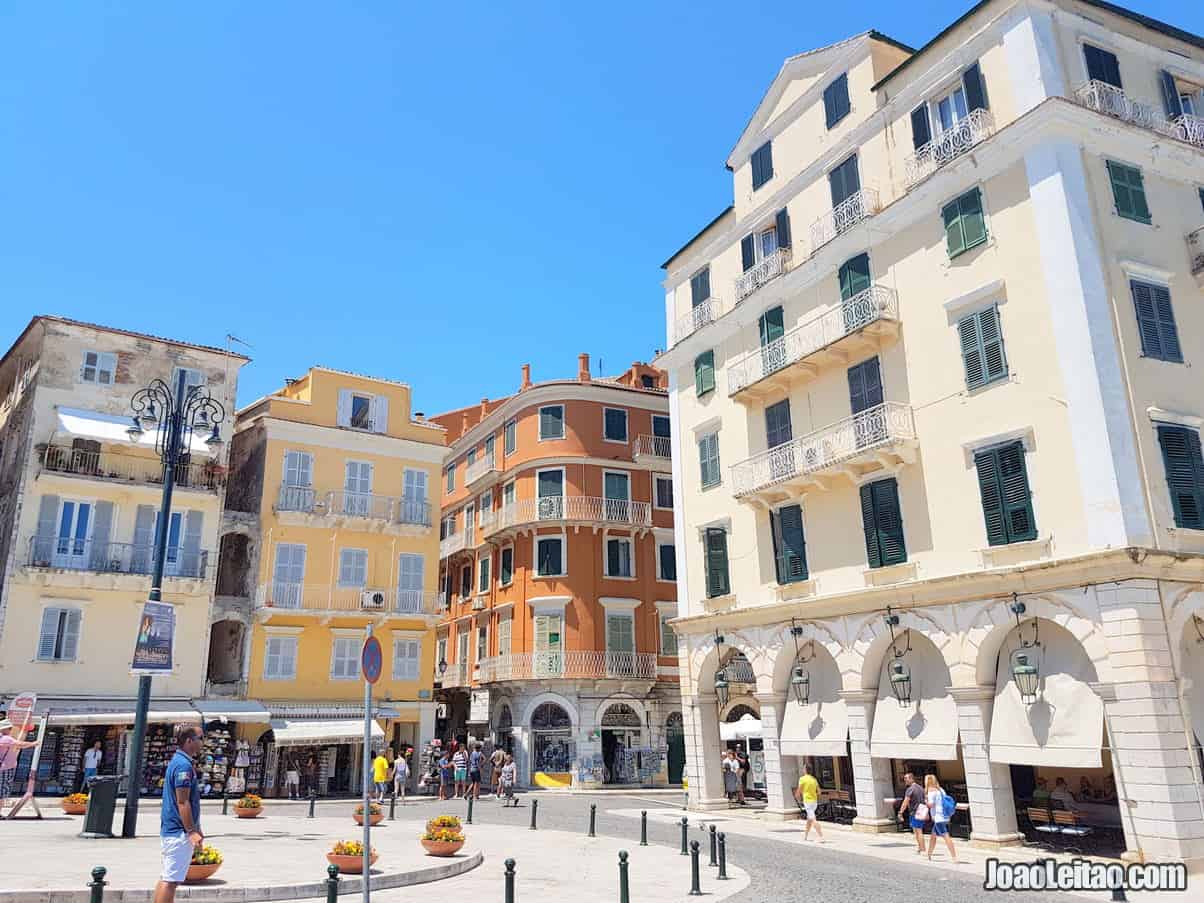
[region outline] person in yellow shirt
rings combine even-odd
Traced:
[[[382,752],[378,750],[373,752],[372,768],[376,802],[383,802],[387,793],[389,776],[389,762]]]
[[[805,811],[806,823],[804,834],[804,841],[809,839],[810,830],[814,826],[820,843],[825,843],[819,823],[816,817],[816,812],[819,800],[819,784],[817,780],[811,773],[810,765],[804,764],[802,775],[795,790],[795,797]]]

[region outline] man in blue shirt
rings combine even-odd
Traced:
[[[161,814],[162,875],[155,892],[154,903],[173,903],[177,885],[185,880],[194,848],[202,844],[203,838],[199,824],[200,812],[200,788],[194,760],[202,748],[202,733],[197,726],[185,726],[178,731],[176,741],[177,749],[167,768],[164,779]]]

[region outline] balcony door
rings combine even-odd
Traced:
[[[564,671],[564,664],[562,638],[562,617],[558,614],[553,615],[535,615],[534,620],[535,634],[533,672],[533,677],[560,677]]]
[[[276,546],[271,599],[273,607],[298,609],[301,604],[306,558],[306,545],[282,543]]]
[[[869,306],[863,301],[859,303],[854,301],[858,295],[870,288],[871,280],[868,254],[863,253],[845,262],[838,270],[838,276],[844,325],[844,331],[846,335],[866,324],[870,319]]]
[[[170,516],[166,537],[166,552],[164,570],[165,575],[172,576],[178,576],[184,568],[184,558],[182,546],[183,524],[183,512],[175,511]],[[157,538],[159,534],[160,514],[156,511],[153,536]],[[195,571],[196,561],[188,562],[190,572]]]
[[[421,554],[403,553],[399,555],[398,576],[398,589],[397,610],[403,612],[417,613],[422,611],[422,599],[424,583],[424,558]]]
[[[469,663],[470,631],[466,628],[459,631],[457,635],[457,666],[462,672],[466,680],[469,673],[468,669]]]
[[[875,356],[848,370],[848,377],[851,409],[853,416],[853,434],[856,447],[861,448],[885,438],[885,424],[878,417],[857,416],[883,405],[884,395],[880,371],[879,358]]]
[[[605,515],[606,520],[628,523],[631,519],[630,488],[630,475],[624,472],[606,472],[604,475]]]
[[[635,677],[635,669],[634,616],[631,612],[608,613],[606,617],[606,673],[608,677]]]
[[[783,307],[778,306],[764,312],[759,319],[759,337],[761,349],[762,376],[768,376],[785,366],[785,344],[780,341],[785,333]]]
[[[540,520],[558,520],[564,518],[564,470],[541,470],[537,474],[537,515]]]
[[[829,173],[830,189],[833,209],[835,209],[860,190],[858,162],[857,154],[853,154]],[[837,222],[837,232],[841,231],[841,223]]]
[[[283,487],[281,493],[280,510],[309,512],[313,510],[312,467],[312,457],[308,452],[288,451],[285,455]]]
[[[91,536],[94,508],[93,503],[73,500],[63,500],[60,509],[57,535],[54,552],[54,566],[60,568],[79,569],[87,567],[89,555],[88,547]]]
[[[767,444],[769,450],[769,462],[770,478],[775,481],[788,478],[795,474],[795,449],[792,443],[792,427],[789,400],[784,399],[765,408],[765,417]]]
[[[347,461],[345,465],[345,477],[343,513],[362,517],[370,515],[371,499],[373,466],[370,462]]]

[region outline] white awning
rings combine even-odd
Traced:
[[[252,700],[214,699],[193,699],[193,704],[206,722],[215,720],[251,723],[267,723],[272,719],[269,711],[262,703]]]
[[[956,703],[948,689],[950,682],[948,670],[939,652],[931,644],[923,645],[916,639],[915,647],[904,659],[911,672],[911,701],[905,706],[898,702],[891,688],[888,670],[894,659],[888,651],[880,675],[870,741],[870,755],[876,758],[955,760],[957,756],[958,722]]]
[[[719,725],[720,737],[723,741],[741,740],[758,738],[762,738],[762,721],[747,713],[735,722],[724,722]]]
[[[49,723],[57,725],[102,725],[133,724],[136,717],[136,704],[134,700],[95,701],[65,701],[49,699],[44,702],[40,700],[36,711],[48,715]],[[152,723],[200,723],[201,715],[186,702],[152,702],[148,714],[148,721]]]
[[[781,754],[799,756],[847,756],[848,719],[845,702],[841,699],[829,701],[811,701],[806,705],[802,705],[795,699],[790,699],[786,704],[780,741]]]
[[[132,442],[127,432],[132,423],[132,416],[123,416],[61,406],[57,406],[58,420],[55,433],[97,440],[108,443],[151,449],[155,447],[157,431],[156,427],[144,424],[144,431],[138,442]],[[192,455],[210,456],[211,452],[205,442],[208,434],[198,430],[192,434],[189,450]]]
[[[1102,766],[1103,720],[1103,702],[1088,684],[1096,680],[1094,668],[1076,639],[1067,630],[1043,622],[1040,626],[1040,646],[1026,651],[1037,660],[1040,674],[1039,694],[1035,702],[1025,704],[1011,674],[1011,653],[1019,644],[1015,634],[1009,635],[998,657],[995,700],[992,715],[988,753],[990,762],[1071,768],[1085,767],[1097,768]],[[1026,628],[1026,640],[1032,629]]]
[[[275,719],[270,722],[274,738],[274,743],[279,746],[342,744],[363,742],[363,720],[291,721]],[[384,740],[384,732],[374,719],[370,724],[372,740]]]

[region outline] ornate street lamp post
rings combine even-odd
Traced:
[[[218,427],[225,417],[225,409],[204,386],[186,387],[186,374],[179,370],[175,390],[159,378],[135,394],[131,402],[134,415],[127,433],[135,443],[145,434],[145,426],[156,429],[155,447],[163,466],[161,503],[155,533],[152,578],[148,601],[159,602],[167,552],[172,499],[177,467],[184,463],[195,431],[210,431],[204,443],[214,452],[223,444]],[[133,838],[136,832],[143,764],[143,751],[151,692],[151,675],[140,673],[135,723],[131,742],[130,773],[123,819],[122,837]]]

